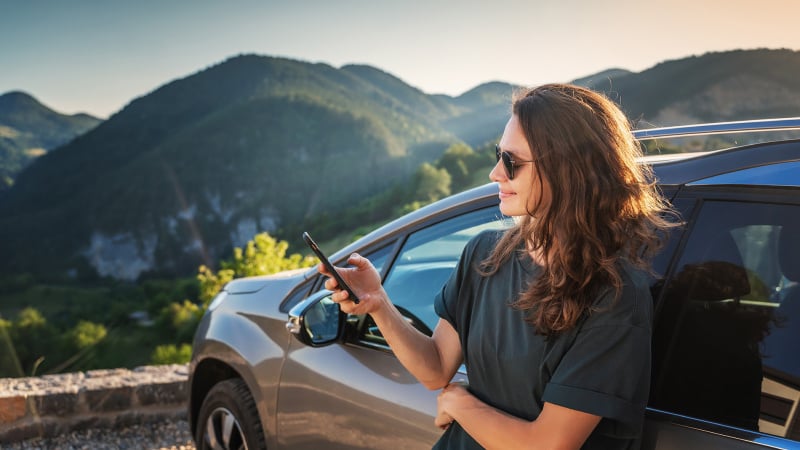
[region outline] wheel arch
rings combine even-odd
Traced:
[[[197,363],[196,367],[192,372],[192,377],[190,381],[190,386],[188,410],[190,429],[194,437],[195,433],[199,411],[206,396],[213,386],[222,381],[233,378],[245,379],[233,366],[221,360],[214,358],[207,358]],[[245,382],[249,388],[249,383]]]

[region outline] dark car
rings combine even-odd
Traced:
[[[655,303],[652,378],[643,449],[707,449],[800,448],[800,152],[800,140],[783,139],[699,154],[679,154],[644,158],[643,164],[652,164],[662,191],[682,215],[686,225],[671,234],[668,244],[655,259],[651,287]],[[313,269],[274,275],[233,280],[214,299],[196,334],[190,374],[190,423],[199,448],[335,449],[340,448],[430,448],[442,432],[432,423],[436,410],[436,392],[425,389],[399,363],[369,316],[346,316],[322,288],[323,278]],[[382,273],[385,289],[410,323],[429,334],[438,320],[432,300],[455,266],[465,242],[481,230],[509,226],[498,208],[497,185],[489,184],[439,201],[390,223],[334,254],[331,261],[340,264],[354,250],[368,257]],[[755,129],[800,129],[800,118],[637,131],[640,141]],[[455,378],[468,378],[463,366]]]

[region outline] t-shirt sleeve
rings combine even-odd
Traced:
[[[485,231],[472,238],[465,247],[456,266],[447,281],[434,299],[434,307],[437,315],[451,324],[455,330],[461,332],[461,321],[468,317],[470,307],[463,302],[470,302],[469,289],[466,285],[471,276],[470,272],[474,270],[475,258],[481,258],[475,254],[480,252],[480,249],[490,244],[490,233]]]
[[[626,438],[640,436],[649,390],[651,355],[651,328],[648,323],[625,323],[612,314],[614,320],[606,321],[589,319],[577,335],[574,342],[557,367],[544,391],[541,400],[603,417],[595,433],[617,438]],[[634,298],[641,302],[652,301],[648,298]]]
[[[457,320],[457,316],[460,288],[463,282],[465,274],[465,267],[469,264],[466,260],[467,248],[465,248],[457,265],[451,273],[448,279],[434,299],[434,307],[438,316],[451,324],[457,332],[460,328]]]

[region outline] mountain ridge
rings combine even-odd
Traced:
[[[333,66],[259,55],[238,55],[161,86],[137,98],[91,130],[35,160],[17,178],[12,188],[0,193],[0,233],[11,238],[0,241],[0,253],[13,256],[0,263],[0,270],[57,271],[134,279],[150,272],[187,275],[200,264],[211,264],[261,230],[293,237],[299,224],[327,220],[388,191],[410,185],[418,165],[436,161],[450,145],[462,144],[482,149],[499,136],[510,112],[510,98],[517,86],[502,82],[486,82],[455,97],[427,93],[378,68],[362,65]],[[737,120],[746,116],[800,115],[800,52],[762,49],[712,53],[662,63],[638,73],[614,68],[574,80],[604,93],[617,102],[635,123],[666,126],[695,121]]]
[[[0,191],[10,187],[19,173],[34,160],[51,150],[88,131],[101,122],[101,120],[84,113],[68,115],[59,113],[44,105],[31,95],[22,91],[11,91],[0,95]]]
[[[167,84],[135,99],[96,128],[41,158],[20,174],[13,188],[0,197],[0,230],[21,237],[1,244],[3,254],[12,254],[18,267],[77,266],[87,270],[90,265],[102,275],[112,274],[101,265],[121,266],[123,256],[131,265],[152,268],[157,255],[163,255],[163,270],[184,273],[227,253],[232,245],[241,245],[261,230],[276,231],[281,225],[347,207],[355,196],[370,196],[410,176],[420,162],[432,160],[461,139],[436,123],[441,118],[469,110],[429,96],[384,72],[355,65],[336,70],[329,65],[242,54]],[[55,247],[63,264],[43,264],[24,249],[42,247],[35,235],[53,236],[64,233],[75,245],[60,241]],[[294,177],[288,173],[302,166],[311,177]],[[110,252],[118,255],[113,264],[100,262]],[[326,182],[355,175],[359,182]]]

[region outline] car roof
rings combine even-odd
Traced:
[[[700,154],[693,154],[687,157],[663,160],[655,160],[651,163],[659,183],[663,185],[681,185],[695,183],[701,180],[714,178],[720,175],[743,171],[763,166],[800,161],[800,140],[789,140],[763,143],[731,148]],[[729,177],[728,181],[734,180]]]
[[[800,160],[800,140],[792,140],[782,139],[708,152],[667,155],[656,155],[643,158],[644,162],[652,164],[659,183],[663,186],[673,185],[678,186],[716,178],[720,184],[737,183],[737,176],[729,176],[722,179],[720,175],[745,171],[764,166],[796,161]],[[633,135],[640,141],[673,138],[685,138],[701,136],[741,133],[766,133],[770,132],[800,130],[800,117],[713,123],[635,130]],[[765,184],[770,178],[754,176],[751,172],[748,184]]]

